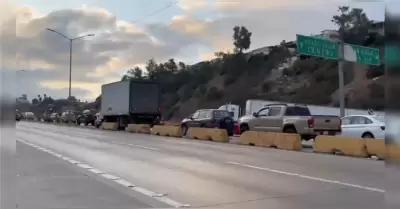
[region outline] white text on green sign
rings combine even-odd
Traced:
[[[380,65],[380,53],[378,48],[373,48],[361,46],[357,45],[345,44],[344,49],[344,59],[347,61],[356,62],[356,63],[372,65]]]
[[[300,54],[312,56],[322,57],[330,59],[338,59],[338,48],[339,44],[337,42],[326,40],[321,39],[307,36],[297,35],[297,52]]]

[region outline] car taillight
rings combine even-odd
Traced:
[[[234,123],[234,134],[236,135],[240,135],[240,131],[239,124],[238,123]]]
[[[385,130],[385,126],[383,126],[379,127],[383,130]]]
[[[314,120],[315,119],[311,118],[307,120],[307,123],[309,127],[313,127],[314,125]]]

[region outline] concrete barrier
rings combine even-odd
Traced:
[[[381,159],[385,159],[387,151],[384,139],[363,139],[365,140],[365,144],[368,155],[374,155]]]
[[[299,134],[279,133],[273,133],[271,132],[266,135],[270,138],[273,138],[273,144],[279,149],[292,150],[296,151],[300,151],[302,148],[301,140],[301,136]]]
[[[265,132],[249,131],[245,131],[239,138],[239,144],[246,145],[252,145],[262,147],[275,147],[279,149],[291,150],[295,150],[298,151],[302,149],[301,140],[301,139],[300,135],[296,134],[277,133],[273,132]]]
[[[102,125],[102,129],[107,130],[117,130],[117,123],[115,122],[103,122]]]
[[[211,140],[211,137],[204,128],[191,127],[187,130],[186,137],[193,139],[204,140]]]
[[[149,134],[151,129],[149,124],[128,124],[128,125],[125,129],[125,131],[130,132],[136,133],[140,133]]]
[[[243,133],[242,133],[239,138],[239,144],[246,145],[251,145],[263,147],[275,147],[274,142],[274,136],[267,132],[247,131]]]
[[[334,136],[320,135],[316,137],[313,147],[314,152],[327,153],[334,153],[339,151],[348,156],[365,157],[369,156],[368,155],[365,143],[365,140],[361,138],[352,137],[338,136]]]
[[[181,137],[182,135],[182,131],[180,126],[173,126],[159,125],[155,125],[151,130],[151,134],[154,135],[166,136],[177,137]]]
[[[256,146],[255,142],[259,139],[259,132],[253,131],[247,131],[243,133],[242,133],[239,138],[239,144],[244,145],[254,145]]]
[[[258,135],[259,135],[258,137],[262,140],[258,141],[256,141],[254,142],[259,144],[257,146],[265,147],[269,148],[273,147],[277,147],[275,143],[275,134],[277,133],[265,132],[259,132]]]
[[[221,142],[229,142],[229,138],[227,130],[223,129],[211,128],[206,130],[210,137],[212,141]]]
[[[386,159],[390,161],[400,162],[400,144],[386,144],[387,155]]]

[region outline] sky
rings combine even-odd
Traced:
[[[71,38],[94,33],[94,37],[87,37],[73,41],[72,66],[72,95],[82,100],[93,101],[100,93],[102,84],[118,81],[127,70],[139,66],[144,66],[147,60],[153,58],[158,62],[163,62],[170,58],[190,64],[213,58],[213,52],[232,50],[232,28],[237,25],[243,25],[253,33],[250,50],[266,46],[277,45],[283,40],[289,41],[294,40],[297,34],[309,35],[318,33],[325,29],[336,29],[330,21],[340,4],[364,9],[371,20],[384,20],[384,2],[353,3],[346,0],[176,0],[70,0],[66,1],[44,0],[2,0],[0,4],[0,27],[1,71],[16,72],[15,95],[27,94],[30,100],[40,94],[46,94],[54,98],[66,98],[68,94],[69,64],[69,41],[57,34],[45,29],[49,28],[55,30]],[[173,4],[171,6],[150,16],[154,12]]]

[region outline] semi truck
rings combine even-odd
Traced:
[[[121,81],[102,85],[101,90],[101,114],[104,122],[117,122],[117,129],[124,129],[129,124],[150,124],[151,126],[159,124],[161,120],[161,110],[160,106],[161,102],[161,91],[159,83],[150,81],[138,80],[129,80],[125,81]]]

